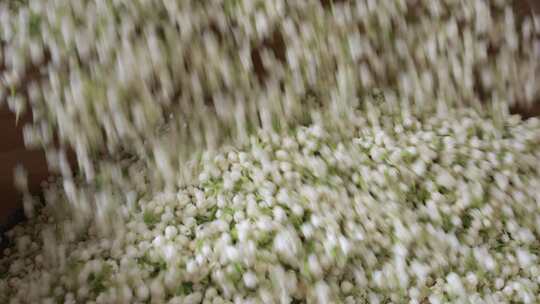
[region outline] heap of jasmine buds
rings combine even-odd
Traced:
[[[0,98],[19,116],[30,110],[34,121],[23,128],[27,146],[44,148],[50,168],[62,177],[46,186],[41,205],[26,192],[24,205],[28,220],[5,233],[10,243],[0,258],[0,303],[13,303],[462,303],[537,303],[540,292],[540,120],[510,115],[512,106],[531,106],[540,95],[540,23],[537,17],[517,9],[514,1],[408,1],[404,0],[310,1],[214,0],[210,1],[84,0],[24,1],[0,2]],[[17,172],[17,186],[26,191],[23,169]],[[74,152],[77,166],[69,166],[68,151]]]

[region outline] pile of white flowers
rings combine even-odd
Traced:
[[[530,119],[524,122],[514,116],[508,117],[501,129],[472,111],[461,110],[421,121],[411,117],[387,130],[359,119],[346,135],[320,122],[285,134],[262,132],[242,148],[226,147],[214,153],[203,153],[198,181],[186,188],[150,194],[129,192],[114,221],[125,222],[109,237],[100,236],[99,223],[89,223],[87,235],[78,236],[73,233],[73,219],[54,220],[45,212],[8,233],[14,243],[1,260],[0,301],[14,303],[166,303],[384,303],[388,302],[437,303],[459,302],[484,303],[535,303],[540,292],[540,168],[540,119]]]
[[[30,107],[34,123],[24,127],[26,145],[44,147],[50,167],[61,174],[61,179],[45,188],[43,207],[26,192],[24,208],[29,219],[6,233],[10,243],[0,258],[0,303],[323,303],[537,303],[540,284],[540,119],[509,115],[514,105],[529,106],[540,96],[540,23],[530,14],[518,13],[512,0],[439,1],[369,0],[361,1],[212,0],[206,1],[84,0],[16,1],[0,2],[0,96],[18,116]],[[76,152],[78,171],[69,166],[66,150]],[[27,192],[23,171],[18,172],[17,185]]]

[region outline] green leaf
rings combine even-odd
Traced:
[[[143,216],[143,220],[146,225],[150,227],[153,227],[155,224],[159,222],[159,215],[158,215],[153,212],[148,210],[144,212]]]
[[[463,167],[465,167],[467,165],[468,157],[466,155],[462,154],[458,154],[455,160],[455,163]]]
[[[36,14],[31,14],[29,20],[29,34],[32,36],[36,36],[40,34],[41,16]]]
[[[338,247],[334,247],[333,249],[332,247],[330,254],[333,258],[337,258],[339,251]]]
[[[224,213],[222,214],[227,214],[233,216],[235,211],[231,208],[229,207],[225,207],[222,212]]]
[[[157,261],[152,261],[147,253],[141,257],[136,259],[139,265],[143,266],[150,268],[150,275],[152,278],[155,277],[161,272],[167,269],[167,265],[165,261],[161,259]]]
[[[228,274],[228,277],[231,281],[236,282],[240,281],[244,272],[244,269],[240,263],[235,263],[231,266],[235,267],[233,272]]]
[[[416,159],[417,157],[418,156],[414,154],[407,151],[401,153],[403,154],[401,155],[404,162],[408,164],[412,164]]]
[[[235,262],[234,267],[237,273],[242,274],[244,273],[244,269],[242,265],[240,263],[236,263]]]
[[[231,231],[231,237],[233,241],[233,242],[237,242],[238,240],[238,231],[236,227],[234,227]]]
[[[272,209],[268,207],[263,207],[259,209],[261,213],[265,215],[272,216],[273,214]]]
[[[305,249],[308,254],[314,253],[315,251],[315,242],[310,240],[306,242]]]
[[[302,277],[303,277],[309,281],[313,280],[309,270],[309,266],[307,258],[304,261],[301,273]]]
[[[91,290],[97,295],[106,290],[106,284],[109,280],[110,277],[112,273],[112,268],[110,265],[106,264],[99,273],[91,273],[88,279],[88,282]]]
[[[260,247],[266,247],[270,244],[271,244],[274,238],[274,235],[271,233],[265,233],[259,238],[257,242]]]
[[[420,202],[424,202],[430,198],[430,194],[428,190],[424,187],[420,187],[417,191],[417,197]]]
[[[210,216],[204,215],[196,215],[195,217],[195,221],[196,219],[198,225],[199,225],[212,221],[212,218]]]
[[[214,179],[207,181],[203,186],[203,187],[206,191],[207,195],[210,197],[217,195],[223,187],[223,180],[221,179],[217,179],[215,180]]]
[[[465,269],[468,271],[473,271],[477,269],[477,262],[473,255],[471,254],[470,254],[466,257],[465,262]]]
[[[152,263],[151,265],[153,268],[153,269],[150,275],[152,276],[150,277],[155,277],[161,272],[165,270],[166,270],[167,266],[166,262],[162,260],[160,260],[160,261]]]
[[[196,242],[196,246],[197,250],[201,250],[204,244],[204,240],[202,239],[198,239]]]
[[[272,118],[272,126],[274,131],[279,132],[282,130],[281,121],[278,115],[273,115]]]
[[[442,217],[442,227],[445,232],[450,232],[454,226],[451,220],[450,216],[444,215]]]
[[[210,280],[211,279],[207,276],[205,276],[200,282],[201,285],[206,286],[209,284]]]
[[[297,216],[291,216],[290,219],[291,222],[297,231],[299,231],[303,222],[302,218]]]
[[[191,282],[184,282],[178,287],[176,291],[176,295],[187,295],[192,293],[193,291],[193,283]]]

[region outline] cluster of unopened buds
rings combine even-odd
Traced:
[[[24,204],[30,219],[6,233],[11,243],[0,258],[0,302],[11,303],[443,303],[537,303],[540,292],[540,119],[524,120],[507,112],[514,104],[531,105],[540,94],[540,24],[530,15],[517,14],[510,1],[392,1],[272,1],[226,0],[204,1],[105,1],[60,0],[54,1],[11,1],[0,4],[0,96],[18,116],[30,106],[34,121],[24,129],[26,143],[45,147],[50,167],[62,173],[62,179],[44,190],[44,206]],[[58,143],[75,151],[79,171],[75,175],[64,150],[54,147]],[[19,170],[17,181],[24,188],[24,173]]]
[[[5,277],[0,283],[0,294],[14,303],[44,299],[49,302],[142,303],[288,303],[302,301],[325,303],[350,303],[402,301],[441,303],[471,300],[476,303],[511,302],[534,303],[540,290],[539,245],[540,224],[538,154],[536,148],[540,141],[540,122],[537,118],[523,122],[511,116],[501,130],[472,111],[462,110],[446,117],[435,117],[421,121],[411,118],[407,124],[394,123],[392,130],[360,123],[350,134],[342,134],[321,123],[298,128],[287,134],[261,132],[241,148],[227,148],[202,154],[198,179],[192,185],[178,190],[149,193],[128,193],[115,219],[125,224],[108,238],[100,235],[98,223],[90,223],[84,236],[72,236],[73,219],[53,220],[46,212],[9,232],[15,247],[5,250]]]

